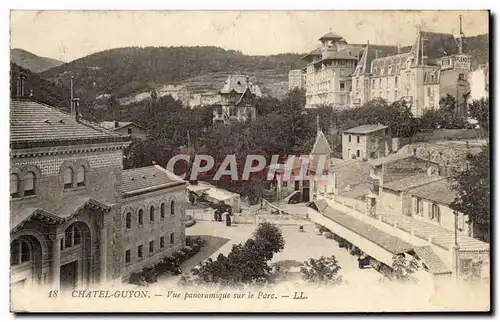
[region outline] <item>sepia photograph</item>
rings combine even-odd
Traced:
[[[311,11],[51,10],[10,10],[10,101],[9,105],[10,209],[10,311],[14,313],[103,312],[143,313],[292,312],[355,313],[408,312],[491,312],[490,132],[490,12],[486,10]]]

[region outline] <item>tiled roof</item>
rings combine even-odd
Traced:
[[[387,128],[387,126],[380,124],[376,124],[378,125],[363,125],[348,129],[349,130],[344,130],[344,133],[363,134],[368,134],[377,131]]]
[[[383,184],[383,187],[395,191],[405,191],[424,185],[428,184],[435,181],[441,180],[444,178],[437,176],[430,176],[426,173],[420,173],[415,175],[406,177],[399,180],[389,182]]]
[[[364,50],[356,67],[354,74],[356,75],[368,73],[371,73],[371,67],[372,61],[377,57],[381,57],[379,58],[395,55],[399,52],[396,46],[372,45],[369,44],[364,47]]]
[[[399,74],[400,70],[404,69],[406,67],[405,65],[410,57],[410,53],[405,53],[373,59],[371,63],[371,67],[370,72],[375,76],[380,75],[384,76],[389,75],[395,75]]]
[[[122,189],[123,193],[130,193],[153,187],[159,187],[165,185],[165,187],[186,183],[186,182],[167,170],[156,165],[146,167],[124,170],[122,173]]]
[[[376,244],[393,254],[399,254],[411,250],[414,246],[406,242],[399,238],[389,234],[373,226],[340,211],[330,206],[328,206],[326,200],[317,200],[313,202],[324,216]]]
[[[49,105],[34,101],[25,99],[20,100],[14,99],[10,103],[10,138],[11,142],[47,141],[66,139],[82,139],[112,137],[119,137],[120,135],[113,131],[110,131],[83,120],[76,121],[75,116],[61,111]]]
[[[316,48],[307,54],[300,58],[303,59],[304,59],[310,56],[320,56],[322,55],[322,51],[320,47],[318,47]]]
[[[237,94],[242,94],[247,90],[247,86],[254,95],[260,93],[260,89],[250,81],[249,77],[245,75],[229,75],[224,84],[222,89],[219,91],[222,93],[229,93],[234,90]]]
[[[446,205],[451,204],[457,195],[456,191],[450,186],[450,184],[446,178],[442,178],[444,179],[438,181],[432,182],[423,186],[413,189],[409,191],[412,195]]]
[[[359,58],[356,56],[357,52],[349,48],[348,48],[338,51],[335,49],[328,49],[322,52],[322,61],[333,59],[347,59],[356,60]]]
[[[432,249],[430,246],[422,246],[420,247],[415,247],[413,250],[416,254],[429,270],[432,274],[446,274],[451,273],[450,269]]]
[[[357,198],[365,196],[373,192],[372,190],[373,186],[373,182],[365,182],[351,188],[351,190],[339,192],[339,195],[343,197],[357,199]]]

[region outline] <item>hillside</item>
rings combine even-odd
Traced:
[[[15,48],[10,50],[10,59],[16,64],[35,73],[39,73],[54,67],[64,64],[64,62],[54,59],[45,57],[41,57],[36,55],[32,53],[19,48]]]
[[[69,82],[70,75],[75,75],[78,86],[93,90],[97,95],[104,94],[112,94],[118,97],[122,97],[145,91],[151,88],[169,84],[176,85],[182,84],[187,80],[197,83],[196,77],[206,78],[197,86],[206,87],[213,87],[212,79],[205,76],[215,74],[226,76],[231,73],[238,73],[247,74],[257,79],[261,85],[261,91],[269,93],[282,92],[283,88],[287,88],[288,70],[301,67],[305,64],[299,60],[300,54],[284,54],[269,56],[248,56],[236,51],[226,50],[216,47],[129,47],[112,49],[90,55],[43,72],[42,76],[56,83]]]
[[[21,74],[25,76],[24,87],[24,96],[28,96],[33,89],[33,97],[36,99],[58,107],[68,107],[70,99],[70,87],[68,83],[65,87],[61,83],[59,85],[45,79],[38,74],[31,72],[31,71],[20,66],[11,61],[10,66],[10,92],[12,97],[18,96],[17,89],[17,80]]]

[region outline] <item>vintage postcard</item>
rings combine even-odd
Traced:
[[[490,246],[489,11],[15,11],[10,12],[10,299],[12,312],[490,312]]]

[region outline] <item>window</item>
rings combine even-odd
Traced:
[[[431,89],[430,87],[427,87],[427,96],[430,96],[428,97],[432,96]]]
[[[141,208],[138,213],[138,223],[141,227],[143,224],[143,211]]]
[[[457,225],[459,230],[462,231],[465,229],[465,216],[462,214],[458,215],[457,216]]]
[[[373,158],[371,159],[376,158],[376,153],[375,152],[371,152],[370,154],[370,158]]]
[[[153,222],[154,222],[155,216],[155,211],[154,206],[151,206],[150,209],[150,221]]]
[[[80,245],[82,240],[81,232],[79,228],[74,224],[73,224],[67,228],[61,241],[61,250],[75,246]]]
[[[343,90],[345,89],[345,82],[340,82],[340,89]]]
[[[11,174],[10,177],[10,196],[13,198],[19,197],[20,196],[19,189],[19,176],[16,174]]]
[[[175,242],[175,238],[174,233],[170,233],[170,244],[174,244]]]
[[[139,245],[137,249],[138,259],[142,259],[143,257],[143,245]]]
[[[35,175],[33,172],[29,172],[25,175],[24,180],[24,195],[26,196],[35,195]]]
[[[150,255],[152,253],[154,253],[154,241],[150,241],[149,244],[149,251]]]
[[[72,168],[66,167],[63,172],[64,182],[64,187],[65,189],[74,187],[73,186],[73,172]]]
[[[237,116],[237,108],[235,107],[231,107],[230,110],[230,116]]]
[[[77,171],[77,185],[78,187],[85,186],[86,170],[84,166],[80,166]]]
[[[11,265],[18,265],[27,262],[31,260],[31,251],[29,245],[24,241],[19,239],[15,239],[10,245],[10,257]]]
[[[351,138],[352,139],[350,134],[348,137],[348,141],[351,142]]]
[[[163,203],[161,203],[160,208],[160,215],[162,219],[165,218],[165,204]]]
[[[373,79],[372,82],[372,87],[375,88],[375,79]]]
[[[358,157],[360,157],[360,150],[357,150],[356,155]]]
[[[131,214],[129,211],[126,215],[126,228],[129,229],[131,228]]]
[[[170,204],[170,213],[172,216],[175,215],[175,204],[173,200],[172,200]]]
[[[126,131],[128,131],[128,135],[132,135],[132,128],[130,128]]]
[[[438,205],[436,204],[432,204],[431,213],[430,215],[432,220],[437,220],[435,221],[440,222],[440,210]]]
[[[421,216],[423,213],[423,200],[419,198],[416,199],[415,208],[416,206],[415,211],[415,213]]]
[[[458,79],[461,80],[465,80],[465,75],[463,73],[459,73]]]
[[[398,87],[398,79],[397,75],[394,79],[394,86],[397,87]]]
[[[126,263],[130,263],[131,261],[131,252],[130,250],[126,250],[125,255],[125,261]]]
[[[357,139],[357,143],[360,143],[360,137],[358,134]]]
[[[160,237],[160,248],[164,248],[164,237]]]

